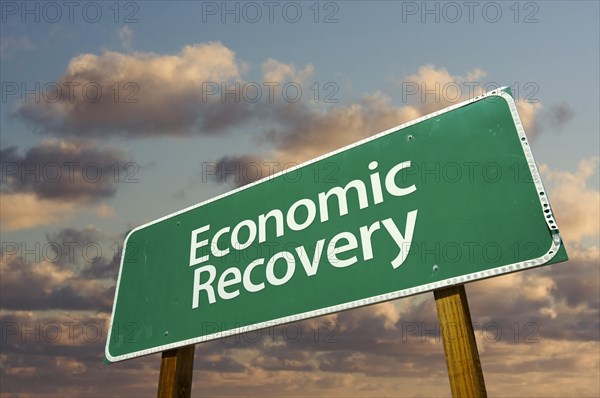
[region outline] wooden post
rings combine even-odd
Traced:
[[[161,364],[157,397],[160,398],[190,398],[193,372],[193,368],[195,345],[190,345],[162,352]]]
[[[453,397],[487,397],[483,374],[476,343],[464,285],[458,285],[434,291],[434,295],[441,329],[451,390]]]

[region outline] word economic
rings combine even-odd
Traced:
[[[198,257],[198,249],[210,245],[210,254],[217,258],[228,255],[232,249],[238,251],[246,249],[257,240],[259,244],[267,242],[267,236],[282,237],[286,231],[301,231],[307,228],[318,219],[320,223],[327,223],[332,218],[345,216],[349,213],[348,204],[348,195],[351,190],[356,192],[359,209],[382,203],[384,199],[381,177],[377,171],[370,175],[371,204],[367,192],[367,184],[360,179],[352,180],[344,187],[337,186],[325,192],[319,193],[316,202],[309,198],[304,198],[294,202],[285,213],[278,208],[258,216],[257,220],[242,220],[232,230],[229,225],[214,232],[209,224],[191,231],[190,266],[203,265],[194,271],[193,294],[192,308],[199,308],[201,292],[204,292],[209,304],[215,303],[218,297],[223,300],[229,300],[239,296],[241,288],[250,293],[256,293],[266,288],[264,281],[273,286],[282,286],[291,280],[300,264],[307,277],[316,277],[325,250],[325,256],[330,265],[337,268],[349,267],[358,262],[357,254],[343,259],[338,256],[361,247],[363,262],[374,259],[371,239],[373,234],[387,232],[397,246],[398,253],[391,263],[394,270],[405,261],[410,248],[418,210],[413,210],[407,213],[404,233],[401,233],[393,219],[389,218],[359,227],[358,237],[352,232],[347,231],[339,232],[326,243],[326,239],[319,239],[314,245],[314,255],[310,259],[305,246],[300,245],[289,251],[278,252],[268,259],[258,258],[250,262],[243,270],[237,267],[231,267],[219,272],[215,266],[207,263],[210,258],[208,254]],[[416,191],[415,185],[400,188],[396,182],[396,177],[400,171],[411,166],[411,161],[404,161],[391,168],[382,182],[388,194],[397,197],[406,196]],[[328,204],[334,197],[337,199],[339,215],[330,215]],[[275,266],[279,268],[284,267],[286,273],[282,276],[275,275]],[[378,166],[377,161],[371,161],[368,166],[371,171],[375,171]],[[298,221],[298,213],[303,220]]]

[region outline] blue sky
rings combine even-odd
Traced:
[[[507,276],[468,286],[476,303],[471,310],[485,322],[495,320],[485,312],[497,310],[507,331],[514,322],[537,322],[541,329],[559,326],[568,329],[562,334],[549,333],[538,344],[489,345],[480,347],[486,379],[495,381],[508,371],[508,388],[490,387],[497,394],[516,396],[566,394],[572,390],[559,378],[561,367],[582,368],[580,396],[598,396],[598,194],[600,37],[599,2],[591,1],[473,2],[472,15],[466,2],[349,1],[335,2],[274,2],[272,23],[266,2],[139,1],[135,2],[77,2],[72,20],[63,2],[2,2],[0,148],[2,152],[2,325],[58,319],[93,319],[105,328],[118,265],[110,257],[128,229],[235,188],[236,182],[211,179],[202,173],[203,165],[276,161],[280,166],[305,160],[467,98],[470,88],[511,86],[568,246],[572,279],[559,267]],[[218,344],[207,346],[215,362],[197,360],[195,379],[209,378],[205,393],[273,395],[294,378],[289,395],[297,394],[304,382],[310,395],[345,395],[356,386],[364,387],[365,395],[395,395],[394,380],[373,363],[400,364],[407,359],[383,357],[377,348],[357,348],[355,372],[320,347],[294,348],[287,354],[268,347],[242,346],[226,351]],[[105,396],[126,390],[132,395],[154,394],[158,357],[104,368],[96,364],[103,342],[62,341],[58,344],[19,344],[12,335],[3,335],[1,391],[8,395],[41,394],[30,385],[32,378],[47,383],[46,395]],[[425,295],[372,307],[332,319],[348,330],[347,345],[357,344],[351,323],[360,318],[377,325],[369,334],[374,341],[391,338],[401,319],[436,320],[431,298]],[[10,178],[12,168],[68,162],[103,164],[103,178],[92,183],[80,176],[73,181],[32,181],[21,176]],[[267,82],[292,83],[303,91],[299,101],[292,103],[277,87],[273,103],[266,100],[266,90],[256,104],[243,94],[237,103],[216,94],[203,101],[201,92],[208,82],[217,86]],[[75,259],[50,260],[42,253],[25,255],[23,248],[67,240],[100,243],[103,261],[89,263],[80,252]],[[49,101],[51,87],[95,82],[103,89],[101,102],[86,101],[78,89],[73,100]],[[530,311],[513,311],[484,297],[485,290],[502,294],[513,285],[517,290],[533,284],[545,294],[515,293],[514,306]],[[431,366],[425,358],[411,357],[418,369],[445,377],[440,343],[426,346],[443,364]],[[412,386],[403,396],[449,394],[448,385],[434,386],[424,378],[424,391]],[[140,386],[123,376],[113,387],[104,384],[120,368],[124,375],[147,378],[149,385]],[[328,370],[322,375],[282,364],[300,361]],[[559,359],[539,364],[539,371],[527,373],[524,357],[535,363],[549,354]],[[23,286],[39,287],[42,293],[25,301]],[[522,366],[522,374],[501,369],[502,360]],[[533,390],[522,378],[535,378],[544,388]],[[267,365],[269,355],[281,361],[279,372]],[[39,101],[33,91],[22,98],[23,90],[40,86]],[[231,376],[236,380],[224,391],[217,387]],[[65,372],[40,371],[50,363]],[[580,360],[569,356],[569,352],[588,351]],[[79,307],[64,302],[68,300],[82,300]],[[417,341],[406,352],[418,352]],[[226,7],[236,11],[221,18]],[[92,386],[87,391],[77,377]],[[125,103],[128,94],[138,102]],[[424,87],[433,91],[422,97]]]

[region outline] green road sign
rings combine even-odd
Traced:
[[[545,189],[542,184],[514,102],[508,90],[498,90],[394,128],[283,172],[136,228],[128,234],[125,242],[105,353],[108,362],[118,361],[235,334],[393,299],[556,262],[567,259]]]

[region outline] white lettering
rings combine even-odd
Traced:
[[[237,297],[240,293],[238,288],[232,292],[226,292],[225,288],[241,282],[241,273],[239,269],[235,267],[231,267],[223,272],[220,277],[218,283],[218,292],[219,296],[225,300],[231,299]],[[233,278],[227,280],[228,275],[233,275]]]
[[[406,226],[404,235],[401,234],[394,221],[390,218],[382,221],[382,223],[388,231],[400,250],[397,256],[391,263],[394,269],[398,268],[405,260],[409,252],[411,244],[418,210],[413,210],[407,214]]]
[[[306,251],[304,246],[297,247],[296,251],[308,277],[313,276],[317,273],[324,245],[325,240],[322,239],[316,242],[312,263],[309,259]]]
[[[245,270],[243,276],[243,284],[246,290],[250,292],[257,292],[265,288],[265,284],[261,282],[259,285],[252,283],[251,278],[251,274],[254,269],[259,265],[264,265],[264,259],[262,258],[255,260],[251,262]]]
[[[207,294],[209,304],[215,303],[215,296],[213,287],[211,285],[214,280],[216,276],[216,270],[214,266],[210,265],[206,265],[199,268],[194,271],[194,280],[193,299],[192,308],[197,308],[199,305],[199,298],[201,290],[205,290]],[[209,276],[208,281],[201,283],[201,279],[200,275],[204,272],[208,272]]]
[[[199,242],[197,240],[198,235],[210,229],[210,225],[206,225],[204,226],[192,231],[191,236],[190,261],[190,266],[199,264],[208,260],[208,255],[203,256],[197,259],[197,249],[204,246],[208,244],[208,239],[203,240]]]
[[[360,232],[361,240],[363,251],[363,258],[365,261],[373,258],[372,246],[371,241],[371,236],[373,232],[380,229],[380,225],[379,220],[370,226],[364,226],[360,228]]]
[[[267,264],[266,271],[267,281],[271,284],[275,286],[283,285],[289,281],[293,275],[295,270],[295,260],[292,254],[288,252],[284,251],[284,252],[277,253],[269,260]],[[280,259],[284,259],[286,263],[287,267],[285,275],[281,278],[277,278],[274,273],[274,269],[275,263]]]
[[[319,200],[320,218],[322,223],[329,220],[329,215],[327,203],[328,198],[334,195],[338,197],[339,214],[342,216],[348,214],[347,194],[350,188],[353,188],[357,191],[359,203],[359,208],[362,209],[368,206],[368,197],[367,199],[365,184],[360,180],[352,180],[344,188],[338,187],[334,187],[327,192],[319,193]]]
[[[230,249],[228,248],[224,250],[219,249],[218,245],[218,241],[221,236],[226,233],[230,231],[230,227],[225,227],[220,230],[216,233],[212,239],[211,244],[211,251],[214,256],[218,257],[222,257],[226,255],[230,252]]]
[[[417,190],[414,184],[407,188],[401,188],[397,186],[395,182],[395,178],[398,172],[403,169],[411,166],[411,161],[405,161],[395,166],[390,170],[386,176],[385,180],[385,184],[387,191],[391,194],[395,196],[405,196]]]
[[[327,257],[329,261],[332,266],[340,268],[350,266],[358,261],[356,256],[353,256],[348,259],[344,260],[339,259],[336,255],[358,248],[358,243],[355,236],[349,232],[343,232],[334,236],[328,245],[327,250]],[[336,247],[337,243],[341,240],[345,240],[349,242],[343,246]]]
[[[240,296],[242,289],[251,293],[262,291],[267,285],[278,286],[284,285],[293,278],[298,260],[308,278],[317,275],[324,251],[329,264],[336,268],[345,268],[358,263],[358,249],[362,251],[362,261],[374,260],[374,251],[385,237],[375,231],[385,230],[397,246],[398,252],[390,261],[394,270],[399,267],[407,260],[414,233],[418,209],[407,213],[403,233],[392,218],[371,222],[359,228],[356,235],[352,232],[339,232],[327,242],[311,234],[310,238],[315,243],[310,256],[304,244],[273,254],[268,258],[256,258],[261,252],[261,244],[266,242],[268,238],[280,238],[287,231],[302,231],[309,228],[318,217],[321,223],[329,221],[331,215],[346,216],[349,212],[349,207],[361,209],[369,207],[370,194],[374,205],[384,202],[383,184],[389,194],[396,197],[409,195],[417,190],[415,184],[405,187],[397,186],[397,177],[401,171],[412,166],[410,161],[404,161],[393,166],[383,178],[377,170],[379,166],[378,161],[372,161],[367,165],[371,172],[367,184],[359,179],[350,181],[344,186],[337,186],[319,193],[316,199],[302,198],[293,203],[287,210],[273,209],[257,217],[240,221],[237,225],[221,227],[210,239],[202,239],[210,229],[210,225],[205,225],[192,231],[190,245],[190,266],[207,262],[210,255],[218,258],[228,256],[233,251],[247,249],[258,240],[256,253],[247,256],[252,260],[244,268],[235,266],[221,269],[223,263],[219,262],[219,270],[213,265],[204,265],[194,271],[193,297],[192,308],[198,308],[201,299],[212,305],[216,300],[215,289],[219,298],[229,300]],[[370,212],[363,215],[367,219],[380,212]],[[331,234],[331,228],[324,228],[321,234]],[[298,238],[305,242],[310,239],[298,234]],[[280,242],[286,244],[292,241],[288,239]],[[349,197],[350,190],[357,192]],[[368,187],[372,192],[367,196]],[[374,234],[380,239],[374,240]],[[210,242],[210,250],[206,247]]]
[[[315,204],[311,200],[307,199],[301,199],[293,204],[290,208],[287,214],[287,223],[290,228],[295,231],[300,231],[308,227],[314,220],[316,216],[316,209]],[[307,210],[307,215],[306,220],[302,223],[297,223],[295,214],[297,209],[301,206],[304,206]]]
[[[374,204],[378,204],[383,202],[383,197],[381,185],[380,177],[378,172],[371,174],[370,178],[371,182],[372,189],[374,201]],[[374,170],[378,167],[378,163],[376,161],[372,161],[368,166],[369,170]]]
[[[275,219],[276,235],[278,238],[284,234],[283,217],[282,211],[278,209],[274,209],[266,214],[261,214],[258,219],[259,229],[259,243],[262,243],[266,241],[266,220],[272,217]]]
[[[256,238],[257,230],[255,223],[251,220],[244,220],[237,224],[232,233],[231,241],[233,249],[239,250],[243,250],[250,246]],[[249,231],[249,235],[246,242],[243,243],[239,242],[239,233],[242,227],[247,227]]]

